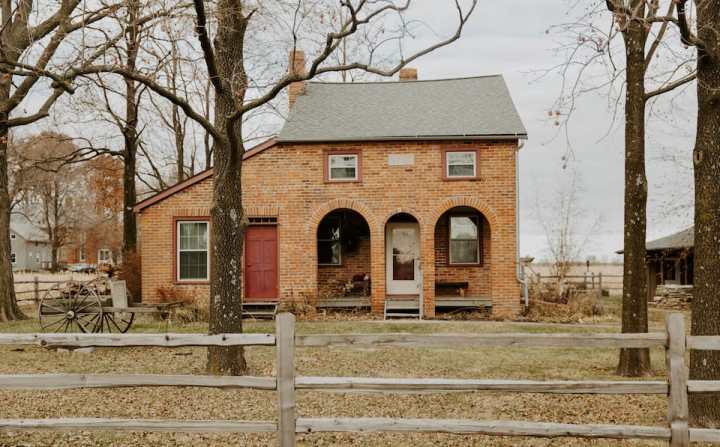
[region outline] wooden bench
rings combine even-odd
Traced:
[[[436,295],[445,295],[450,290],[454,296],[462,296],[459,292],[460,289],[467,291],[469,284],[467,281],[459,281],[455,282],[447,281],[439,281],[435,283]],[[446,293],[441,293],[444,291]]]

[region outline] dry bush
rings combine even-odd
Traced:
[[[588,319],[596,320],[601,319],[605,316],[604,308],[595,295],[581,294],[575,294],[567,303],[553,302],[531,299],[527,313],[523,316],[523,320],[564,323],[573,323],[582,322]]]
[[[117,271],[115,272],[118,278],[126,282],[127,290],[134,302],[139,302],[141,297],[141,257],[139,253],[135,252],[131,252],[124,255],[123,262]]]
[[[190,291],[170,286],[164,286],[156,288],[156,295],[161,303],[180,302],[184,305],[175,311],[175,319],[182,323],[205,322],[209,321],[209,310],[206,304],[193,293]],[[160,314],[160,319],[164,316]]]
[[[311,320],[315,319],[317,312],[316,307],[311,303],[314,301],[310,295],[306,294],[302,294],[298,298],[280,302],[278,306],[278,312],[288,312],[294,314],[298,319],[305,320]]]

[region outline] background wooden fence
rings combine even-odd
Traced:
[[[0,334],[0,344],[74,348],[151,346],[163,347],[202,346],[276,346],[277,360],[276,377],[126,374],[54,374],[0,375],[0,388],[40,390],[51,389],[180,386],[207,387],[227,389],[244,388],[274,391],[278,398],[278,421],[217,421],[84,418],[24,419],[0,419],[0,430],[93,430],[116,431],[213,432],[275,432],[280,446],[294,446],[296,433],[331,432],[438,432],[503,436],[564,437],[665,440],[672,446],[687,446],[692,441],[720,442],[720,430],[688,428],[688,392],[720,392],[720,381],[689,381],[685,358],[687,349],[720,350],[720,337],[686,337],[683,316],[679,314],[668,315],[665,332],[638,334],[588,334],[566,333],[544,334],[511,333],[493,334],[334,334],[296,335],[294,315],[284,313],[276,317],[276,334],[228,334],[212,335],[188,334]],[[312,377],[296,375],[294,357],[295,347],[324,347],[329,346],[493,347],[598,348],[642,348],[664,347],[667,355],[668,381],[553,381],[422,378]],[[659,394],[668,396],[668,425],[652,426],[443,419],[365,418],[310,418],[296,416],[296,392],[303,390],[381,392],[385,393],[481,391],[485,390],[520,393],[593,394]]]
[[[76,282],[81,281],[85,282],[97,278],[93,275],[79,274],[77,279],[74,275],[71,274],[62,276],[67,276],[60,279],[43,279],[52,275],[45,275],[41,279],[40,275],[36,275],[30,280],[23,279],[14,281],[15,291],[18,302],[29,301],[39,303],[40,299],[49,291],[56,290],[63,287],[67,283],[72,281]]]
[[[562,279],[567,283],[578,285],[587,290],[596,290],[600,296],[603,291],[607,291],[610,295],[618,295],[622,293],[623,281],[623,275],[589,271],[583,274],[579,274],[567,275],[562,278],[556,275],[528,274],[530,281],[535,284],[548,283],[556,283]]]

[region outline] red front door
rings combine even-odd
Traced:
[[[277,230],[275,226],[249,226],[246,232],[245,257],[245,299],[249,301],[256,300],[277,300],[278,296],[277,289],[278,270],[277,265]]]

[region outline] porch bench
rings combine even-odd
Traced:
[[[469,286],[469,282],[465,281],[458,281],[454,282],[450,281],[438,281],[435,283],[436,295],[444,295],[451,291],[454,296],[462,296],[459,292],[460,288],[466,292]]]

